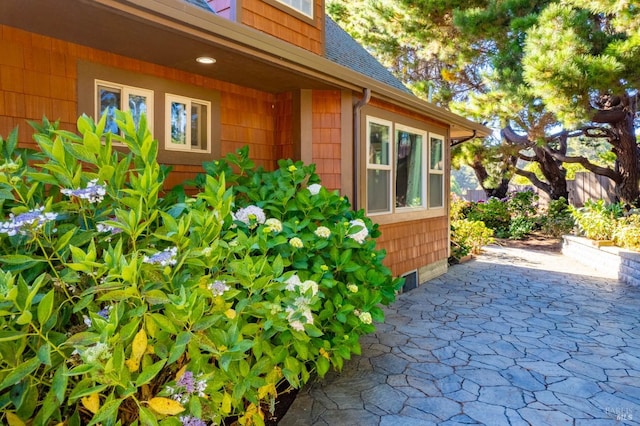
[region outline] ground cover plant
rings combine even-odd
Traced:
[[[130,115],[117,113],[121,136],[105,132],[105,120],[95,123],[85,116],[78,119],[79,134],[63,131],[45,120],[34,135],[40,152],[17,148],[17,131],[0,140],[0,221],[0,421],[8,424],[123,425],[205,425],[236,421],[240,424],[262,424],[283,385],[299,387],[314,374],[322,376],[360,351],[358,336],[374,331],[374,321],[383,321],[380,303],[390,303],[401,284],[382,264],[384,253],[375,249],[376,227],[360,212],[353,212],[345,199],[322,187],[311,166],[284,160],[274,173],[254,169],[245,150],[206,166],[207,173],[197,178],[199,192],[191,197],[178,189],[164,194],[163,182],[169,170],[157,164],[157,143],[146,128],[144,118],[137,127]],[[113,149],[113,141],[126,145],[126,155]]]

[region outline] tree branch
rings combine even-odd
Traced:
[[[587,158],[583,157],[574,157],[558,154],[560,153],[552,153],[553,157],[560,161],[568,163],[576,163],[582,165],[586,169],[598,175],[604,176],[609,178],[617,183],[621,183],[621,178],[620,174],[609,168],[605,167],[599,166],[590,162]]]
[[[536,176],[534,172],[519,169],[515,169],[515,173],[521,176],[528,178],[534,186],[538,188],[549,195],[551,191],[551,186],[547,183],[542,181]]]

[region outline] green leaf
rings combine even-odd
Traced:
[[[153,412],[149,409],[141,406],[140,408],[139,406],[140,425],[143,426],[154,426],[158,425],[158,423]]]
[[[330,365],[329,360],[324,357],[325,356],[320,356],[316,361],[316,365],[317,373],[320,378],[323,378],[328,371],[330,367]]]
[[[93,386],[85,388],[77,387],[73,390],[69,396],[69,401],[72,402],[82,397],[90,395],[94,393],[100,393],[110,386],[106,384],[100,384],[102,385]]]
[[[27,361],[21,364],[8,374],[0,384],[0,391],[5,389],[18,383],[25,377],[30,374],[38,368],[41,364],[39,358],[32,358]]]
[[[54,375],[52,385],[52,389],[54,392],[57,400],[61,403],[64,401],[65,395],[67,388],[68,382],[68,378],[67,374],[68,370],[66,365],[62,364],[61,366],[57,368],[56,372]]]
[[[35,258],[31,256],[16,254],[12,255],[0,256],[0,263],[11,264],[11,265],[32,264],[40,262],[45,262],[45,259]]]
[[[110,425],[115,423],[117,416],[119,407],[122,402],[122,399],[115,399],[105,403],[92,419],[88,426],[91,426],[103,422]]]
[[[41,299],[38,305],[37,312],[38,322],[43,325],[50,317],[53,309],[54,299],[54,290],[52,289]]]
[[[166,360],[161,360],[147,367],[143,368],[143,370],[137,378],[135,382],[135,386],[139,387],[147,383],[153,379],[162,369],[166,363]]]
[[[51,366],[51,353],[50,349],[51,349],[48,343],[43,343],[40,347],[37,352],[37,356],[40,361],[44,364],[48,366]]]
[[[13,340],[17,340],[22,338],[28,335],[28,334],[23,332],[17,331],[0,331],[0,342],[4,342]]]

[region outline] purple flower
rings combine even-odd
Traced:
[[[74,196],[81,199],[85,199],[92,203],[96,203],[101,202],[104,198],[106,191],[105,187],[101,185],[97,185],[97,179],[89,181],[86,188],[81,188],[73,190],[71,189],[62,189],[61,193],[68,196]]]
[[[217,280],[207,286],[211,292],[212,292],[213,296],[220,296],[226,292],[228,289],[229,291],[229,286],[226,285],[225,281],[221,281]]]
[[[5,233],[9,236],[14,236],[18,234],[27,235],[27,231],[33,227],[33,229],[38,229],[43,226],[46,222],[57,219],[58,215],[54,213],[44,212],[43,213],[44,207],[40,207],[18,215],[10,214],[9,220],[0,223],[0,233]]]
[[[179,419],[182,423],[182,426],[207,426],[207,423],[201,419],[191,416],[180,416]]]
[[[176,257],[177,253],[177,247],[170,247],[149,257],[145,255],[143,259],[143,263],[154,264],[158,264],[164,266],[171,266],[177,263]]]

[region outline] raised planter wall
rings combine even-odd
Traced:
[[[634,286],[640,287],[640,253],[613,246],[598,246],[596,242],[587,238],[565,235],[563,239],[562,253],[567,256],[587,266],[594,268],[609,277],[621,280],[621,281]]]

